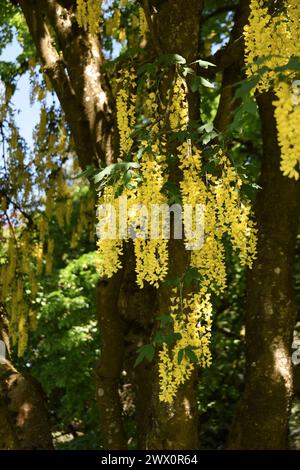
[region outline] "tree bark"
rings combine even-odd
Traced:
[[[80,165],[83,171],[89,164],[99,168],[100,163],[110,165],[114,160],[115,153],[118,146],[115,122],[114,103],[108,83],[102,69],[103,62],[100,35],[94,37],[78,26],[75,14],[75,2],[65,2],[65,8],[55,0],[19,0],[20,4],[45,72],[50,80],[59,100],[71,130]],[[120,376],[123,364],[123,326],[117,306],[122,272],[110,280],[100,282],[97,288],[97,317],[101,339],[101,358],[96,370],[97,396],[102,423],[104,444],[107,449],[126,449],[126,440],[123,428],[121,403],[118,391]]]
[[[102,55],[100,37],[92,36],[77,25],[75,13],[75,2],[68,8],[64,8],[55,0],[19,0],[24,15],[43,66],[43,70],[50,80],[59,100],[71,130],[80,164],[84,170],[89,164],[98,167],[100,162],[108,164],[112,162],[116,142],[114,113],[112,112],[113,100],[111,99],[110,88],[105,76],[102,72],[103,59]]]
[[[198,416],[196,402],[196,387],[197,371],[196,368],[190,379],[181,386],[172,404],[167,405],[159,401],[159,377],[156,363],[153,373],[152,407],[151,412],[152,420],[151,429],[147,441],[147,449],[196,449],[198,445]],[[189,64],[197,60],[199,51],[201,16],[204,2],[196,0],[178,0],[174,1],[167,0],[144,2],[151,15],[150,28],[152,36],[156,36],[154,43],[157,53],[181,54]],[[188,268],[188,255],[182,242],[177,240],[169,240],[169,273],[173,276],[181,277]],[[163,285],[159,288],[158,297],[158,312],[162,315],[168,311],[171,294],[169,287]],[[199,100],[199,95],[188,93],[190,119],[200,119]],[[176,173],[171,175],[171,180],[178,183],[180,175]],[[162,85],[167,88],[171,85],[169,79],[169,83]]]
[[[218,109],[215,117],[214,124],[216,128],[219,132],[224,132],[231,123],[233,119],[235,110],[239,104],[235,98],[236,83],[243,78],[244,58],[244,48],[243,29],[248,20],[249,14],[249,0],[241,0],[236,9],[234,24],[231,35],[230,41],[224,50],[219,51],[214,58],[218,69],[223,71],[221,93]]]
[[[28,374],[21,374],[13,367],[9,359],[9,346],[7,330],[7,324],[5,320],[3,307],[0,305],[0,339],[5,343],[7,351],[6,359],[0,358],[0,450],[51,450],[53,447],[48,413],[46,407],[46,397],[38,381]]]
[[[258,237],[257,258],[252,269],[248,275],[246,317],[246,366],[245,389],[234,420],[228,444],[228,449],[285,449],[287,445],[288,425],[293,389],[293,377],[291,359],[292,353],[291,348],[295,318],[295,304],[293,288],[293,268],[295,244],[300,211],[300,183],[283,176],[280,167],[280,150],[277,140],[277,133],[272,102],[275,98],[272,93],[265,93],[257,98],[262,123],[263,153],[261,184],[262,189],[258,194],[255,213],[258,227]]]
[[[97,396],[101,417],[102,432],[105,449],[122,450],[126,449],[126,439],[123,427],[122,410],[119,394],[119,386],[120,378],[123,366],[124,346],[124,323],[119,314],[118,305],[118,287],[121,281],[122,271],[109,281],[103,280],[99,282],[97,289],[97,309],[98,321],[101,338],[101,357],[96,371],[97,387]]]
[[[191,377],[180,386],[172,404],[167,404],[160,401],[159,396],[160,387],[158,369],[158,363],[156,363],[153,378],[152,409],[152,426],[148,438],[148,444],[147,448],[151,449],[160,450],[169,449],[174,450],[197,449],[199,446],[199,416],[197,410],[197,374],[198,370],[196,365]],[[170,271],[174,277],[181,277],[185,270],[188,269],[188,255],[183,244],[176,240],[170,240],[169,245],[169,255],[170,259],[169,266]],[[160,315],[165,315],[169,308],[171,293],[170,287],[166,286],[161,286],[159,293],[159,311]]]
[[[157,309],[157,290],[153,287],[149,285],[145,285],[143,289],[140,289],[136,282],[135,263],[133,245],[131,242],[126,246],[125,253],[126,263],[124,261],[123,280],[118,301],[118,308],[125,325],[124,339],[125,345],[124,364],[124,368],[132,385],[135,396],[135,408],[138,449],[145,449],[147,445],[148,434],[151,428],[151,402],[153,390],[153,365],[146,361],[144,361],[136,367],[134,366],[137,356],[137,350],[142,346],[151,342]]]

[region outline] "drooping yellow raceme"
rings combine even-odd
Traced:
[[[32,247],[27,233],[25,231],[19,241],[12,235],[8,240],[8,248],[7,253],[8,263],[1,265],[0,274],[0,282],[2,301],[5,301],[9,319],[9,331],[13,346],[18,345],[18,355],[21,356],[26,349],[28,337],[28,318],[30,305],[27,301],[26,297],[29,293],[28,286],[26,286],[26,280],[36,279],[30,263],[31,259],[31,253]],[[32,288],[34,284],[31,284],[31,295],[35,294]]]
[[[232,245],[239,255],[240,261],[242,265],[247,265],[251,267],[255,255],[256,245],[256,230],[251,219],[251,206],[241,201],[239,191],[242,185],[242,181],[226,155],[220,150],[218,153],[220,167],[222,171],[220,179],[216,180],[212,188],[216,203],[218,226],[218,233],[220,237],[226,232],[230,237]]]
[[[147,36],[149,30],[147,21],[144,10],[141,6],[138,8],[139,16],[139,24],[140,34],[142,38],[146,37],[146,34]]]
[[[162,173],[162,166],[158,161],[149,159],[141,163],[141,173],[143,180],[141,187],[137,191],[136,203],[142,205],[147,211],[147,229],[144,234],[146,238],[140,237],[134,238],[134,246],[136,261],[137,284],[142,288],[145,280],[156,287],[159,287],[159,283],[166,277],[168,269],[168,240],[163,238],[163,223],[161,219],[154,220],[155,215],[151,211],[154,204],[160,205],[167,204],[166,196],[161,192],[165,179]],[[158,232],[155,238],[151,233],[151,229],[156,223]]]
[[[132,68],[128,70],[126,69],[121,71],[118,81],[120,88],[117,94],[116,102],[117,112],[117,121],[120,139],[120,155],[123,156],[127,154],[131,149],[133,143],[132,134],[136,120],[135,116],[136,98],[135,90],[136,76],[134,69]]]
[[[97,242],[97,248],[96,267],[100,277],[105,277],[109,278],[121,268],[121,256],[123,252],[123,240],[118,237],[119,231],[119,199],[115,197],[117,186],[119,182],[114,186],[107,186],[99,197],[98,206],[109,205],[115,213],[115,233],[108,234],[112,229],[110,215],[109,213],[105,215],[106,219],[103,219],[103,215],[99,212],[98,222],[102,227],[102,231],[107,233],[108,235],[100,237]],[[120,139],[120,156],[127,155],[131,148],[133,143],[131,135],[135,121],[135,102],[136,98],[135,94],[131,94],[132,86],[136,77],[133,69],[128,70],[122,70],[118,81],[120,88],[118,92],[116,101],[117,111],[117,121]],[[133,192],[130,198],[134,198]]]
[[[26,349],[28,341],[28,332],[27,317],[21,314],[21,316],[19,313],[18,332],[18,357],[22,357]]]
[[[234,249],[238,252],[242,264],[251,264],[255,254],[255,230],[252,224],[250,207],[241,202],[239,194],[241,181],[227,157],[216,149],[216,156],[219,161],[219,177],[203,174],[202,153],[189,139],[175,148],[179,162],[175,181],[179,179],[185,235],[185,246],[190,252],[190,268],[196,268],[200,275],[199,290],[194,291],[183,288],[176,288],[170,301],[169,312],[173,321],[173,331],[179,339],[171,346],[164,342],[159,352],[160,399],[168,403],[172,402],[180,385],[190,377],[196,365],[191,359],[191,354],[202,367],[208,366],[211,361],[209,346],[211,331],[211,317],[212,309],[210,298],[212,292],[219,294],[225,290],[226,281],[225,251],[223,241],[224,234],[229,236]],[[153,238],[152,227],[153,218],[152,211],[153,205],[167,205],[168,201],[163,189],[168,180],[166,124],[174,132],[188,130],[189,110],[187,99],[187,87],[184,78],[178,75],[175,79],[173,89],[167,93],[166,103],[162,103],[158,94],[150,83],[150,91],[138,99],[138,105],[145,117],[149,139],[140,143],[141,156],[139,156],[141,184],[133,189],[124,189],[122,195],[127,197],[127,223],[130,231],[125,238],[133,236],[133,241],[136,263],[137,284],[142,288],[146,281],[157,288],[167,275],[168,267],[168,241],[162,237],[164,223],[159,218],[157,236]],[[117,117],[120,140],[120,153],[122,157],[130,155],[134,144],[132,134],[136,121],[135,117],[136,97],[134,92],[130,101],[130,90],[136,86],[136,76],[132,70],[121,73],[120,88],[117,95]],[[101,275],[111,276],[121,267],[122,240],[98,240],[98,270]],[[100,197],[100,204],[106,197],[115,208],[119,202],[115,195],[120,181],[105,189],[104,196]],[[204,237],[199,237],[202,227],[197,226],[197,217],[204,216]],[[137,163],[137,158],[134,153],[131,159]],[[199,205],[203,211],[198,212]],[[174,183],[172,174],[170,181]]]
[[[151,237],[151,229],[157,219],[153,217],[151,208],[153,204],[161,205],[167,202],[166,197],[162,194],[161,190],[165,180],[162,174],[162,166],[156,161],[151,159],[145,160],[145,156],[140,169],[143,181],[140,187],[135,190],[125,190],[121,197],[126,198],[127,211],[126,218],[127,233],[124,242],[128,241],[129,237],[133,239],[136,264],[137,284],[142,288],[145,281],[157,287],[167,274],[168,264],[168,240],[163,238],[162,225],[161,219],[158,219],[158,234],[156,238]],[[108,203],[114,208],[116,216],[116,232],[111,239],[101,238],[97,241],[98,248],[97,265],[97,269],[100,275],[109,278],[121,268],[121,256],[123,251],[123,240],[119,238],[120,202],[120,198],[115,198],[115,192],[116,188],[112,186],[105,188],[104,195],[100,197],[100,204]],[[101,223],[104,230],[103,219],[101,215]],[[107,224],[111,223],[108,217]]]
[[[109,278],[121,268],[121,258],[123,251],[123,241],[117,237],[117,231],[119,228],[118,224],[119,216],[118,205],[116,204],[115,191],[114,187],[108,185],[104,190],[104,191],[99,200],[99,206],[106,204],[111,206],[115,212],[115,233],[114,229],[111,225],[112,221],[108,212],[105,220],[102,215],[98,222],[101,222],[103,233],[105,232],[108,235],[105,237],[103,236],[98,239],[97,246],[98,247],[96,261],[96,268],[100,276]]]
[[[170,309],[173,322],[173,331],[181,336],[176,342],[174,347],[169,347],[165,342],[159,353],[160,400],[167,403],[172,403],[176,395],[179,386],[189,379],[194,369],[195,365],[190,359],[186,352],[186,348],[192,351],[200,366],[205,367],[211,365],[211,354],[209,346],[211,336],[212,314],[212,306],[210,300],[210,296],[204,287],[197,294],[190,294],[185,298],[181,298],[179,288],[173,289],[173,295],[170,300]]]
[[[297,88],[296,90],[287,83],[281,82],[276,88],[276,92],[277,100],[274,100],[276,124],[277,122],[278,138],[279,144],[281,148],[281,169],[284,175],[299,180],[300,162],[300,102]]]
[[[76,13],[78,24],[93,35],[99,33],[100,29],[101,6],[102,0],[77,0],[77,8]]]
[[[105,22],[105,26],[106,34],[109,35],[113,36],[115,33],[119,28],[120,27],[121,13],[119,9],[115,9],[111,17],[106,20]]]
[[[278,72],[275,67],[287,65],[291,57],[300,57],[300,2],[296,0],[288,0],[284,1],[285,12],[275,12],[272,16],[262,0],[251,0],[249,24],[245,26],[244,34],[245,40],[245,52],[246,72],[249,77],[258,72],[264,65],[270,69],[262,75],[256,88],[260,93],[273,88],[277,98],[274,102],[279,144],[281,149],[281,167],[283,174],[291,178],[299,179],[299,143],[300,137],[299,124],[299,103],[293,85],[296,75],[294,71],[289,70]]]
[[[11,181],[10,199],[1,197],[1,210],[6,212],[7,223],[2,224],[1,230],[3,254],[0,264],[0,288],[2,300],[5,306],[9,322],[9,329],[13,345],[17,345],[19,355],[22,355],[26,347],[29,332],[36,324],[37,299],[40,289],[39,277],[44,273],[48,275],[52,273],[54,246],[52,223],[55,216],[62,230],[66,224],[70,225],[73,206],[73,199],[76,183],[70,184],[70,176],[71,161],[69,133],[64,119],[56,116],[59,133],[58,138],[50,123],[53,118],[46,104],[46,88],[33,78],[31,85],[33,91],[32,98],[42,102],[40,120],[34,132],[35,152],[33,160],[28,160],[17,128],[8,109],[7,116],[9,120],[8,147],[9,156],[5,170]],[[80,210],[78,215],[81,219],[78,231],[83,230],[86,234],[87,214]],[[91,221],[93,226],[94,207],[86,204],[85,208],[89,208]],[[77,229],[77,214],[72,219],[72,229]],[[94,226],[91,227],[94,237]],[[38,207],[38,211],[33,210]]]
[[[210,292],[220,293],[224,291],[226,283],[225,251],[222,236],[227,233],[230,237],[233,247],[239,254],[241,263],[251,265],[255,255],[256,241],[256,233],[251,220],[250,207],[242,204],[239,195],[241,181],[227,158],[222,151],[216,151],[222,176],[218,177],[207,174],[205,180],[201,174],[202,164],[202,158],[201,151],[191,144],[189,140],[177,148],[179,167],[182,172],[182,178],[180,183],[183,211],[184,216],[189,206],[195,216],[197,206],[201,205],[204,212],[203,220],[205,233],[201,246],[195,247],[201,228],[196,226],[196,220],[190,220],[192,230],[189,234],[185,225],[185,247],[191,250],[190,266],[198,270],[200,277],[200,292],[190,293],[182,298],[182,292],[171,299],[170,311],[174,322],[174,333],[179,333],[181,337],[171,349],[165,342],[159,352],[160,399],[168,403],[172,402],[177,392],[179,385],[190,377],[195,365],[185,354],[179,364],[179,352],[188,347],[195,353],[199,364],[204,367],[210,365],[211,355],[209,350],[212,307],[210,301]],[[170,118],[170,125],[173,130],[186,130],[189,115],[183,78],[176,81],[172,98]],[[188,219],[184,218],[185,224]]]
[[[150,150],[145,150],[140,160],[140,167],[139,171],[142,178],[142,184],[137,188],[124,190],[121,197],[126,197],[127,211],[126,219],[127,231],[124,241],[128,241],[129,237],[133,239],[136,264],[137,283],[142,288],[145,281],[156,287],[167,276],[168,262],[168,240],[164,238],[162,219],[151,213],[153,205],[167,204],[167,198],[161,191],[166,180],[164,174],[165,168],[164,141],[154,140]],[[127,155],[133,145],[132,133],[135,123],[135,107],[136,95],[130,93],[135,77],[134,70],[121,72],[122,86],[118,93],[117,100],[117,119],[120,138],[120,152],[122,156]],[[100,240],[98,242],[98,271],[101,276],[111,277],[121,266],[120,257],[122,253],[122,240]],[[159,132],[159,124],[157,120],[157,107],[155,101],[155,93],[150,93],[145,101],[153,138]],[[115,186],[105,190],[104,197],[100,197],[99,204],[106,202],[108,193],[111,206],[115,209],[118,221],[120,198],[115,198],[117,182]],[[152,229],[156,225],[157,229],[154,238],[151,234]],[[141,146],[147,147],[147,142],[142,142]],[[134,154],[132,160],[137,161]],[[117,237],[119,233],[117,229]]]
[[[144,111],[149,123],[149,129],[152,138],[152,142],[150,150],[145,150],[142,155],[140,172],[142,179],[142,185],[137,189],[133,203],[140,205],[147,210],[147,229],[144,237],[138,237],[134,239],[134,245],[136,264],[137,283],[142,289],[145,281],[158,288],[160,283],[165,279],[168,271],[168,234],[166,225],[162,215],[152,211],[153,206],[167,208],[167,197],[162,191],[163,187],[167,180],[166,173],[166,145],[165,138],[159,134],[163,124],[163,120],[159,113],[157,101],[157,96],[155,92],[151,91],[146,95],[144,102]],[[147,147],[147,141],[141,142],[141,146]]]
[[[300,47],[299,43],[300,35],[300,8],[298,0],[285,0],[285,7],[286,11],[275,12],[271,15],[266,4],[263,0],[251,0],[249,22],[244,28],[246,72],[248,76],[251,76],[259,71],[263,66],[267,66],[270,70],[262,76],[258,86],[258,91],[267,91],[272,85],[272,80],[276,82],[278,73],[275,70],[276,67],[282,66],[287,64],[291,56],[295,55],[299,55]],[[290,75],[289,71],[286,75]]]
[[[171,100],[170,111],[169,115],[170,127],[173,131],[177,131],[185,129],[188,123],[189,119],[189,110],[187,101],[186,96],[187,90],[187,86],[185,80],[181,76],[177,76],[173,89],[174,90],[170,90],[171,96]]]

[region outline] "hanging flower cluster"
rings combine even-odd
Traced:
[[[100,32],[100,28],[101,6],[102,0],[77,0],[77,10],[76,12],[78,25],[91,33],[94,35]]]
[[[175,131],[185,129],[188,123],[189,119],[189,113],[188,104],[186,100],[187,85],[183,77],[179,76],[175,80],[174,88],[170,92],[172,99],[170,109],[169,122],[170,120],[170,128]]]
[[[80,186],[80,201],[76,200],[75,189],[79,187],[70,177],[79,172],[70,153],[69,133],[64,118],[47,106],[46,99],[45,86],[40,84],[36,76],[31,75],[31,92],[32,100],[38,100],[41,106],[40,119],[34,131],[34,157],[29,160],[27,152],[15,123],[8,102],[4,111],[9,124],[4,136],[7,146],[7,162],[0,159],[1,184],[0,199],[0,235],[1,239],[0,282],[1,300],[4,304],[8,316],[10,337],[13,345],[17,347],[19,356],[22,356],[26,348],[29,334],[36,327],[36,315],[42,299],[40,278],[43,274],[50,275],[54,267],[53,263],[56,253],[55,240],[58,228],[71,233],[71,248],[75,247],[81,236],[88,233],[91,241],[94,239],[94,199],[87,187],[83,203],[82,199],[83,191]],[[11,181],[8,187],[5,181]]]
[[[165,181],[162,171],[161,164],[155,160],[149,159],[141,164],[141,173],[143,181],[137,192],[136,202],[147,209],[147,231],[143,237],[138,237],[134,239],[134,246],[136,261],[137,284],[142,288],[145,280],[156,287],[159,287],[159,283],[166,277],[168,269],[168,241],[162,238],[162,223],[157,216],[155,221],[151,208],[155,204],[159,206],[167,203],[165,195],[161,192]],[[152,228],[158,232],[155,237],[150,233]],[[139,215],[141,220],[142,214]]]
[[[280,77],[277,67],[287,66],[291,57],[300,56],[300,4],[298,0],[285,0],[284,5],[284,11],[276,12],[271,16],[264,0],[251,0],[249,24],[245,26],[244,34],[245,40],[245,60],[247,67],[246,71],[249,77],[259,72],[264,67],[268,67],[260,79],[256,89],[260,92],[267,91],[273,86],[277,98],[274,102],[279,144],[281,148],[281,169],[287,177],[299,179],[299,167],[300,157],[299,152],[300,130],[296,123],[299,118],[300,104],[295,98],[295,92],[292,83],[295,78],[295,72],[288,70],[279,72],[285,76],[284,81]]]
[[[163,221],[158,214],[153,213],[152,209],[153,205],[160,206],[167,203],[167,198],[162,191],[167,178],[164,176],[165,166],[164,142],[159,142],[155,139],[149,149],[147,142],[141,142],[142,154],[138,164],[140,172],[141,184],[137,187],[123,190],[122,197],[126,197],[126,224],[128,230],[124,237],[124,241],[128,241],[129,235],[133,240],[136,263],[137,284],[142,288],[145,281],[156,287],[167,276],[168,258],[168,241],[163,236]],[[122,86],[117,95],[117,119],[120,138],[120,156],[128,155],[132,147],[133,142],[132,135],[135,123],[135,106],[136,96],[132,90],[135,85],[135,79],[134,70],[121,72]],[[100,237],[97,243],[98,247],[98,260],[97,265],[98,271],[101,276],[111,277],[121,266],[120,259],[123,248],[123,241],[117,238],[108,239]],[[113,186],[105,190],[99,199],[99,205],[108,203],[114,208],[117,215],[116,220],[119,221],[119,210],[120,198],[115,197],[120,181],[116,181]],[[158,130],[157,117],[157,108],[155,104],[155,93],[150,93],[145,101],[150,124],[154,136]],[[133,159],[136,163],[138,158],[135,154]],[[103,224],[102,216],[98,221]]]
[[[101,197],[99,203],[102,204],[111,204],[115,208],[116,222],[115,227],[116,231],[111,237],[101,238],[97,241],[98,251],[98,256],[96,258],[96,268],[100,276],[109,278],[121,268],[121,261],[120,259],[123,252],[123,242],[117,236],[117,231],[119,228],[117,221],[118,221],[118,207],[115,203],[114,190],[112,186],[104,188],[104,193]],[[111,229],[110,225],[111,223],[110,214],[106,214],[106,221],[101,218],[101,222],[103,225],[103,229],[108,231]]]
[[[139,18],[139,23],[140,35],[143,39],[147,35],[149,30],[147,21],[145,13],[143,8],[141,7],[138,8]]]
[[[276,88],[277,99],[274,103],[275,109],[275,116],[277,124],[278,138],[279,144],[281,148],[281,169],[284,175],[297,180],[299,179],[300,160],[300,130],[299,126],[300,118],[300,101],[297,94],[298,90],[294,88],[288,83],[281,82]]]
[[[117,121],[120,139],[120,144],[121,156],[127,155],[131,149],[133,143],[132,134],[136,122],[135,115],[136,94],[134,90],[136,81],[136,75],[134,69],[132,68],[128,70],[122,70],[117,82],[119,84],[120,88],[118,92],[116,100],[117,112]]]
[[[209,348],[211,335],[212,315],[212,308],[210,300],[210,296],[205,289],[201,289],[199,293],[195,294],[190,294],[185,298],[183,298],[179,288],[174,288],[170,302],[171,317],[173,321],[173,325],[174,333],[180,336],[172,350],[164,343],[159,353],[160,400],[170,404],[176,395],[179,386],[191,377],[195,364],[191,359],[194,359],[200,366],[205,367],[210,366],[211,362],[211,353]]]
[[[162,341],[159,353],[160,399],[168,403],[172,402],[180,385],[192,375],[196,362],[204,367],[210,365],[211,357],[209,346],[211,334],[212,312],[211,293],[223,293],[226,286],[226,274],[224,238],[230,239],[233,248],[239,256],[242,265],[251,265],[255,255],[256,231],[251,220],[250,206],[241,200],[240,193],[242,182],[230,161],[224,152],[215,147],[215,159],[218,163],[217,177],[204,171],[202,150],[189,139],[179,144],[170,143],[168,135],[187,132],[189,121],[189,111],[186,82],[175,67],[173,84],[162,99],[159,86],[150,79],[138,83],[134,69],[121,71],[116,97],[117,109],[117,121],[120,139],[120,156],[118,163],[132,161],[138,169],[139,184],[124,184],[124,173],[112,179],[99,198],[99,205],[109,202],[114,209],[117,221],[119,217],[120,197],[126,196],[127,209],[126,220],[128,231],[123,238],[99,239],[97,268],[101,276],[111,277],[120,268],[124,242],[132,237],[135,255],[137,283],[141,289],[146,282],[158,288],[167,275],[169,262],[168,241],[164,236],[165,222],[153,215],[153,206],[168,206],[168,195],[165,188],[174,185],[178,188],[182,204],[185,248],[190,251],[188,268],[197,271],[199,279],[193,288],[185,288],[182,281],[173,289],[168,312],[173,324],[173,333],[177,339],[172,344]],[[169,169],[169,153],[178,163],[173,173]],[[141,140],[133,136],[142,124],[146,129]],[[201,215],[205,230],[202,237],[197,221]],[[140,86],[143,91],[137,96],[135,90]],[[136,115],[137,108],[142,116],[138,121]],[[120,232],[120,226],[116,223],[116,234]],[[103,216],[99,216],[99,222],[103,222]],[[135,172],[130,170],[133,180]],[[156,229],[153,237],[153,225]]]
[[[174,322],[174,333],[179,334],[180,338],[172,349],[165,342],[159,354],[160,359],[159,370],[161,383],[160,394],[160,400],[170,403],[173,401],[179,386],[190,377],[196,362],[202,366],[209,366],[211,361],[209,346],[211,331],[211,318],[212,306],[210,302],[211,291],[219,294],[224,291],[226,284],[226,269],[223,239],[224,235],[229,236],[234,250],[238,253],[242,265],[251,266],[255,256],[256,242],[256,231],[251,218],[250,206],[241,201],[239,191],[242,183],[240,178],[222,150],[216,151],[219,163],[220,177],[206,174],[205,182],[201,175],[202,163],[202,156],[200,150],[188,141],[178,147],[179,168],[182,172],[182,179],[180,185],[184,217],[186,221],[185,212],[189,206],[195,213],[197,205],[202,205],[204,212],[204,220],[205,234],[201,247],[193,248],[198,240],[194,237],[199,235],[199,228],[193,225],[191,234],[185,232],[185,242],[186,248],[191,250],[190,266],[197,269],[200,277],[200,291],[195,293],[188,293],[186,297],[182,297],[182,290],[176,288],[174,291],[175,297],[171,299],[170,311]],[[180,127],[179,111],[181,113],[182,127],[186,126],[186,112],[188,108],[185,96],[176,87],[173,97],[178,102],[172,104],[172,109],[175,116],[170,116],[170,122],[176,123],[176,128]],[[180,357],[181,351],[186,351],[181,361]],[[191,350],[196,361],[191,361]]]
[[[119,211],[118,200],[115,196],[119,184],[118,180],[114,185],[105,187],[104,192],[99,196],[98,206],[106,205],[111,207],[115,213],[115,232],[111,236],[101,237],[97,240],[98,253],[96,265],[97,270],[100,276],[110,278],[118,271],[121,266],[120,258],[123,252],[123,240],[118,238],[119,228]],[[117,121],[120,140],[120,156],[124,157],[130,152],[133,142],[132,136],[131,136],[135,122],[135,104],[136,96],[134,90],[136,76],[133,68],[129,70],[122,70],[117,84],[122,87],[118,90],[116,101],[117,105]],[[103,220],[103,215],[99,215],[99,222],[109,233],[111,221],[110,214],[106,214],[106,220]],[[134,192],[130,195],[134,200]]]

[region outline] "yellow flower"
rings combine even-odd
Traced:
[[[122,85],[118,92],[116,100],[117,114],[117,121],[120,138],[120,144],[121,156],[129,152],[133,143],[132,134],[136,120],[135,115],[135,108],[136,96],[134,90],[136,78],[135,72],[133,68],[129,70],[122,70],[118,82]]]
[[[292,82],[296,77],[296,73],[290,70],[283,71],[279,77],[276,67],[287,65],[291,57],[300,55],[300,2],[296,0],[289,0],[285,1],[286,12],[270,15],[262,0],[251,0],[249,23],[244,29],[245,45],[245,60],[247,67],[247,75],[251,76],[259,71],[264,65],[270,69],[260,78],[257,88],[259,92],[268,91],[271,87],[275,87],[277,99],[274,103],[278,134],[278,139],[281,150],[281,169],[284,175],[297,180],[299,176],[299,163],[300,159],[299,148],[299,124],[300,106],[294,96],[295,90],[292,89]],[[282,74],[286,75],[287,83],[281,80]]]
[[[278,131],[278,139],[281,150],[281,169],[284,175],[297,180],[299,179],[300,161],[300,128],[299,124],[300,120],[300,102],[298,102],[295,92],[289,84],[282,82],[276,88],[276,92],[277,100],[274,101],[276,122]]]
[[[174,333],[180,334],[180,338],[173,347],[169,347],[164,342],[159,353],[160,400],[167,403],[172,403],[177,392],[179,386],[187,380],[191,375],[196,364],[190,360],[188,353],[185,353],[186,350],[191,351],[202,367],[210,366],[211,362],[211,355],[209,347],[211,337],[212,313],[212,308],[210,300],[210,296],[203,287],[200,292],[196,294],[189,294],[182,304],[178,295],[171,299],[171,305],[178,308],[178,305],[183,304],[183,310],[172,314],[174,325]]]
[[[84,29],[89,31],[91,34],[95,34],[99,33],[100,29],[101,5],[101,0],[77,0],[77,9],[76,13],[79,26],[84,28]]]

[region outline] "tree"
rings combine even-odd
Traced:
[[[97,269],[100,276],[97,288],[97,317],[101,341],[101,356],[97,370],[97,394],[105,449],[125,449],[127,445],[119,388],[122,371],[126,372],[135,394],[138,448],[185,449],[198,448],[197,378],[199,367],[211,364],[210,344],[213,306],[226,287],[226,261],[238,258],[242,268],[254,266],[248,275],[246,318],[247,355],[245,389],[233,426],[228,446],[236,448],[282,448],[286,446],[287,426],[292,394],[291,349],[295,313],[292,288],[292,264],[299,216],[298,147],[296,120],[300,109],[291,87],[299,72],[298,51],[294,45],[300,31],[298,6],[296,1],[279,2],[268,10],[268,3],[250,0],[210,2],[179,0],[102,2],[79,0],[20,0],[6,3],[5,14],[21,35],[25,54],[18,69],[6,66],[2,75],[6,83],[4,110],[3,142],[8,141],[13,152],[8,168],[4,157],[3,173],[5,177],[1,195],[3,200],[5,243],[2,282],[10,313],[11,334],[22,356],[26,345],[32,302],[43,271],[43,252],[47,251],[46,274],[50,275],[57,252],[65,249],[54,244],[54,214],[60,227],[69,226],[75,246],[83,231],[79,224],[83,214],[87,230],[91,232],[95,221],[92,213],[97,191],[98,207],[108,202],[118,215],[120,199],[126,195],[129,208],[141,202],[148,210],[152,204],[182,204],[185,217],[188,204],[194,211],[201,202],[205,208],[205,234],[203,246],[189,249],[201,235],[189,232],[185,222],[184,240],[143,237],[142,218],[134,228],[137,235],[134,239],[100,239],[97,243]],[[42,158],[33,160],[35,170],[30,173],[26,164],[27,152],[15,126],[9,102],[16,76],[29,68],[34,75],[38,61],[42,64],[42,84],[36,86],[45,101],[47,90],[54,90],[62,110],[48,109],[44,101],[35,141]],[[76,153],[83,177],[90,180],[90,189],[78,212],[73,210],[73,198],[82,182],[74,183],[74,173],[67,168],[67,161],[76,160]],[[25,260],[30,242],[36,247],[31,270],[15,262],[18,252]],[[259,159],[261,172],[254,222],[250,203],[256,191]],[[110,56],[115,53],[113,41],[123,42],[122,52],[114,61]],[[6,272],[14,282],[12,290],[7,289]],[[283,116],[290,126],[287,139]],[[263,145],[252,142],[258,136]],[[176,220],[171,218],[171,230]],[[24,312],[24,298],[28,305]]]
[[[1,304],[0,319],[1,334],[0,338],[5,343],[7,351],[7,355],[6,359],[1,358],[0,365],[0,374],[1,378],[0,393],[1,398],[0,413],[1,432],[0,436],[1,450],[7,450],[15,449],[22,450],[50,450],[53,448],[48,415],[45,405],[45,398],[39,383],[28,375],[19,373],[12,365],[9,360],[9,350],[10,352],[7,330],[7,323],[3,306]]]

